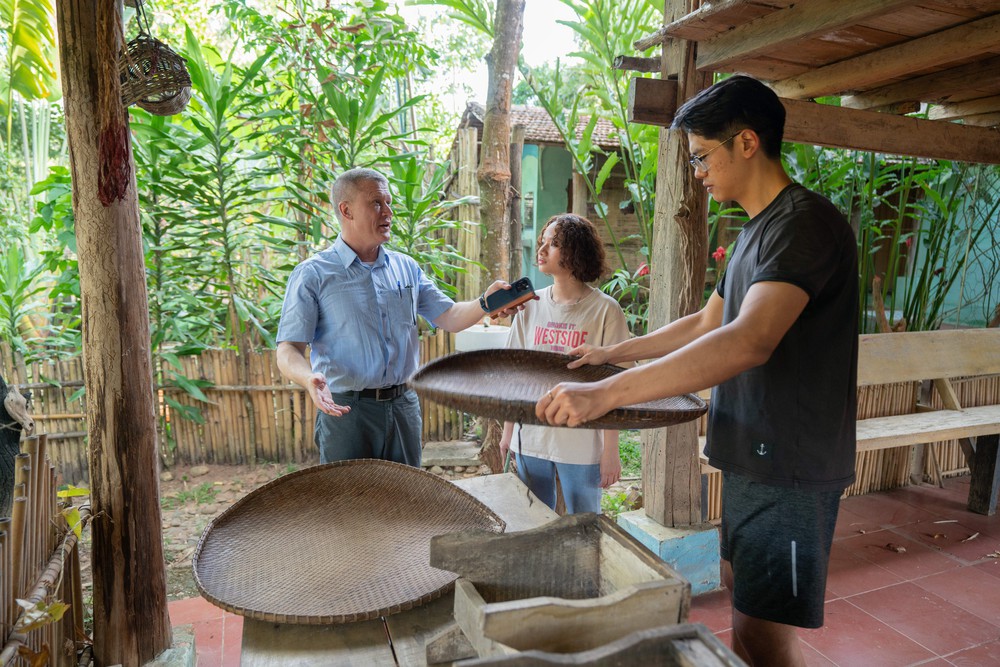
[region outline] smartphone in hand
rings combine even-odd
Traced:
[[[520,304],[535,298],[534,290],[530,278],[523,277],[512,283],[510,288],[499,290],[485,297],[486,304],[490,317],[495,317],[498,312],[508,308],[515,307]]]

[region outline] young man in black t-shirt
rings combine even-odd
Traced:
[[[550,424],[576,426],[620,406],[713,388],[706,450],[711,464],[724,472],[721,536],[722,578],[733,599],[733,650],[750,665],[804,665],[796,627],[821,627],[829,554],[841,491],[854,481],[858,296],[857,245],[849,224],[828,200],[792,182],[779,159],[786,112],[776,95],[759,81],[736,75],[699,93],[677,110],[672,128],[685,131],[695,175],[716,201],[738,201],[750,218],[738,238],[726,272],[703,309],[647,335],[605,348],[584,346],[572,352],[582,357],[570,366],[656,359],[599,383],[558,385],[535,406],[538,416]]]

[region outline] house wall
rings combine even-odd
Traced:
[[[536,269],[534,263],[535,243],[545,222],[554,215],[571,211],[572,206],[573,162],[570,153],[560,146],[525,144],[522,156],[522,217],[523,223],[522,244],[524,273],[531,279],[537,289],[551,284],[553,280]],[[645,258],[640,252],[639,226],[636,214],[623,211],[619,204],[629,196],[624,185],[624,172],[618,167],[606,181],[600,198],[608,207],[608,226],[598,215],[593,202],[588,201],[586,216],[594,223],[604,241],[610,270],[605,279],[622,265],[612,239],[612,232],[618,241],[629,270],[633,272]]]
[[[975,202],[970,198],[960,207],[959,230],[953,237],[948,266],[935,268],[950,272],[956,265],[965,261],[959,276],[944,297],[942,308],[942,324],[943,328],[956,327],[985,327],[1000,305],[1000,216],[989,203]],[[924,266],[926,254],[922,244],[918,244],[916,254],[909,266],[910,281],[916,280],[916,275]],[[896,284],[900,295],[896,310],[902,310],[901,301],[907,278],[899,278]],[[939,221],[922,220],[921,236],[925,238],[930,224],[943,224]],[[968,241],[984,226],[973,244]],[[992,220],[983,219],[992,213]],[[1000,188],[1000,184],[994,184],[994,188]]]

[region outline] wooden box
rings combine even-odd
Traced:
[[[431,565],[461,575],[456,582],[454,614],[458,629],[444,633],[427,646],[429,664],[466,657],[497,656],[532,650],[556,653],[574,653],[599,648],[637,631],[685,623],[690,609],[690,583],[608,518],[594,514],[564,516],[545,526],[512,534],[456,533],[434,537],[431,543]]]
[[[646,667],[746,667],[745,663],[741,660],[702,624],[680,624],[635,632],[604,646],[587,651],[570,654],[545,652],[533,650],[515,654],[460,661],[461,667],[545,667],[551,665],[574,665],[592,667],[617,667],[639,665]]]

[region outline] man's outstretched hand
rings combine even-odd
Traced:
[[[340,406],[333,401],[331,392],[324,376],[320,373],[315,373],[310,378],[308,389],[311,398],[319,410],[326,414],[337,417],[341,416],[350,411],[350,406]]]

